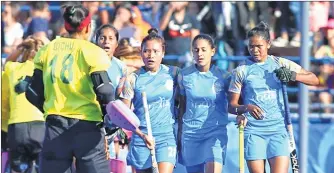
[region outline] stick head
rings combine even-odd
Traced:
[[[138,118],[122,101],[118,100],[114,101],[109,102],[106,108],[107,112],[107,115],[112,122],[114,124],[118,126],[127,130],[134,131],[140,124],[140,122]]]

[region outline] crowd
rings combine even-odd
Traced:
[[[22,171],[21,164],[31,160],[36,160],[41,151],[41,172],[68,172],[74,162],[77,172],[109,172],[109,165],[107,161],[110,157],[107,145],[129,148],[127,163],[132,166],[134,172],[147,172],[152,165],[147,160],[150,155],[149,149],[155,148],[159,172],[172,172],[178,155],[189,172],[222,172],[226,153],[227,137],[226,127],[228,113],[236,114],[238,124],[245,124],[247,154],[245,156],[249,169],[253,172],[262,172],[264,164],[263,160],[268,159],[272,172],[287,172],[289,162],[288,137],[284,129],[283,102],[280,82],[300,82],[314,87],[333,88],[334,65],[332,61],[323,61],[313,73],[304,69],[299,65],[287,59],[270,55],[269,50],[273,47],[300,46],[300,2],[132,2],[84,2],[9,2],[2,2],[2,52],[8,55],[3,66],[2,81],[3,109],[2,123],[7,121],[8,125],[2,125],[2,132],[8,132],[8,146],[10,153],[11,168],[17,172]],[[316,58],[334,58],[334,4],[330,2],[310,2],[310,53]],[[132,134],[130,146],[124,141],[126,134],[122,129],[117,129],[119,141],[109,142],[104,136],[116,131],[97,125],[106,113],[106,104],[118,98],[135,111],[142,125]],[[213,64],[213,57],[218,56],[238,55],[251,57],[240,63],[230,74],[227,67]],[[147,132],[141,95],[143,91],[148,92],[148,103],[151,116],[154,140],[147,136]],[[324,104],[332,104],[333,94],[324,90],[316,97]],[[176,67],[164,64],[163,57],[174,54],[178,57]],[[21,108],[23,102],[34,115],[20,118],[28,109]],[[20,6],[26,4],[30,6],[30,11],[20,11]],[[22,153],[22,145],[30,145],[32,140],[34,145]],[[48,10],[53,5],[59,5],[60,11]],[[324,112],[328,113],[332,112],[331,108],[324,108]],[[258,148],[266,148],[268,152],[260,152]],[[179,125],[175,133],[174,124]],[[42,114],[46,115],[45,121]]]

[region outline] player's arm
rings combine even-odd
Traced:
[[[239,115],[237,116],[237,120],[238,122],[239,118],[243,119],[246,117],[241,118],[240,116],[244,116],[242,115],[249,111],[250,113],[254,118],[258,120],[263,118],[262,116],[263,112],[258,106],[250,104],[244,105],[239,105],[239,101],[241,93],[241,90],[244,78],[244,73],[243,68],[236,68],[238,69],[234,70],[232,75],[229,87],[228,98],[229,101],[228,112],[232,114]]]
[[[280,68],[275,70],[276,76],[283,82],[287,83],[291,81],[297,81],[305,84],[308,85],[315,86],[320,84],[319,80],[315,74],[302,68],[301,66],[290,60],[283,58],[279,58],[279,63],[281,67]]]
[[[43,74],[42,70],[38,69],[35,69],[32,77],[31,78],[27,76],[26,80],[27,79],[30,80],[30,84],[28,86],[26,91],[25,92],[26,97],[29,102],[35,106],[42,112],[44,113],[43,105],[44,103],[45,98],[44,97],[44,89],[43,78]]]
[[[179,105],[177,117],[178,126],[177,137],[177,150],[180,151],[182,147],[181,139],[183,127],[183,116],[186,110],[186,97],[185,90],[183,84],[183,77],[182,73],[178,73],[177,79],[177,83],[178,101]]]
[[[134,81],[136,80],[134,75],[132,74],[131,74],[126,77],[123,78],[122,85],[123,86],[119,87],[121,89],[120,96],[120,100],[127,106],[131,109],[132,104],[132,100],[134,97]],[[144,139],[146,134],[145,134],[138,128],[136,128],[136,130],[134,132],[143,139]]]
[[[105,107],[110,101],[114,101],[115,99],[115,89],[106,71],[96,71],[91,73],[91,77],[93,84],[93,88],[97,96],[97,99],[102,109],[102,112],[104,116],[106,113]]]
[[[312,72],[306,70],[302,68],[299,73],[296,74],[296,81],[303,83],[307,85],[315,86],[320,84],[320,82],[317,76]]]

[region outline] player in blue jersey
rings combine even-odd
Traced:
[[[178,147],[181,152],[182,161],[189,173],[201,172],[214,173],[221,173],[223,168],[226,152],[226,146],[228,140],[226,126],[228,122],[227,101],[227,94],[229,82],[229,73],[220,69],[211,63],[212,57],[215,53],[214,41],[209,35],[201,34],[194,38],[192,45],[192,51],[196,64],[182,70],[178,76],[178,83],[180,90],[180,103],[178,123],[179,127],[178,132]]]
[[[245,157],[249,169],[251,173],[263,173],[265,168],[265,160],[268,159],[272,173],[287,173],[289,165],[288,136],[284,121],[284,107],[281,80],[290,81],[297,81],[309,85],[318,85],[319,81],[317,77],[311,72],[307,71],[297,64],[289,60],[279,57],[268,55],[268,51],[270,47],[270,41],[269,28],[266,23],[262,22],[249,31],[247,36],[249,40],[248,49],[251,57],[243,62],[234,70],[229,88],[229,112],[237,115],[237,122],[245,125]],[[238,104],[241,95],[243,106]],[[285,79],[281,72],[286,73]]]
[[[133,134],[131,141],[127,160],[128,164],[136,168],[137,172],[148,172],[152,167],[149,148],[151,148],[155,144],[156,159],[157,159],[159,171],[166,173],[172,173],[176,160],[176,142],[173,131],[174,117],[174,104],[177,73],[178,73],[178,68],[161,64],[165,51],[165,43],[163,38],[158,35],[158,31],[155,29],[149,29],[149,35],[144,38],[141,45],[141,53],[145,66],[136,71],[128,76],[125,82],[124,88],[120,96],[125,103],[129,106],[133,103],[134,112],[138,117],[140,121],[140,130]],[[153,134],[154,142],[147,136],[147,130],[142,99],[142,93],[144,90],[147,94],[147,99]]]
[[[110,57],[111,63],[111,64],[107,70],[108,75],[111,81],[114,88],[118,88],[120,81],[124,81],[121,79],[126,76],[127,72],[126,65],[121,61],[115,57],[114,58],[114,53],[117,46],[118,46],[119,34],[118,30],[112,25],[110,24],[104,24],[97,29],[95,41],[98,46],[105,50],[109,57]],[[107,134],[106,136],[108,141],[109,149],[109,157],[113,157],[117,152],[118,154],[118,141],[114,143],[111,141],[113,141],[113,137],[116,134],[114,133],[119,134],[123,132],[121,128],[107,128],[105,129]],[[116,89],[115,92],[115,97],[119,96],[120,92],[120,89]],[[113,150],[113,149],[115,148],[115,154]],[[113,146],[117,146],[116,148]]]
[[[115,57],[114,58],[114,53],[117,46],[118,46],[119,34],[116,28],[110,24],[105,24],[98,28],[96,32],[96,41],[97,45],[106,51],[111,60],[111,64],[107,71],[108,75],[111,80],[114,87],[115,89],[118,86],[121,78],[126,76],[127,71],[126,66],[123,62]]]

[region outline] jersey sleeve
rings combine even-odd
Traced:
[[[85,57],[86,62],[90,68],[89,69],[89,74],[99,71],[107,71],[108,68],[111,64],[110,58],[108,56],[106,52],[102,49],[98,47],[92,47],[91,49],[87,49],[82,51],[83,55],[82,55],[84,59]]]
[[[120,95],[119,97],[124,99],[131,100],[133,99],[134,95],[135,82],[137,77],[138,76],[134,74],[136,73],[133,73],[129,75],[125,78],[124,77],[124,82],[123,82],[121,90]]]
[[[292,71],[297,72],[295,73],[299,73],[301,71],[302,67],[296,63],[290,60],[283,58],[279,58],[279,64],[281,67],[285,67]]]
[[[122,69],[122,77],[126,77],[128,72],[127,67],[125,64],[122,64],[121,71]]]
[[[229,88],[229,92],[231,92],[235,93],[240,94],[241,92],[242,85],[245,77],[244,66],[240,66],[234,70],[233,71],[231,77]]]
[[[45,58],[47,55],[48,57],[47,52],[47,45],[46,45],[42,47],[37,53],[34,58],[34,63],[35,69],[39,69],[39,70],[43,71],[44,62],[46,61]]]
[[[183,84],[183,77],[182,73],[179,73],[177,77],[177,81],[179,90],[178,90],[180,95],[185,96],[185,90]]]
[[[1,95],[1,118],[2,122],[7,122],[9,119],[10,106],[9,102],[10,98],[9,79],[8,74],[6,72],[2,72],[2,77],[1,90],[2,94]],[[2,125],[4,125],[3,123]]]

